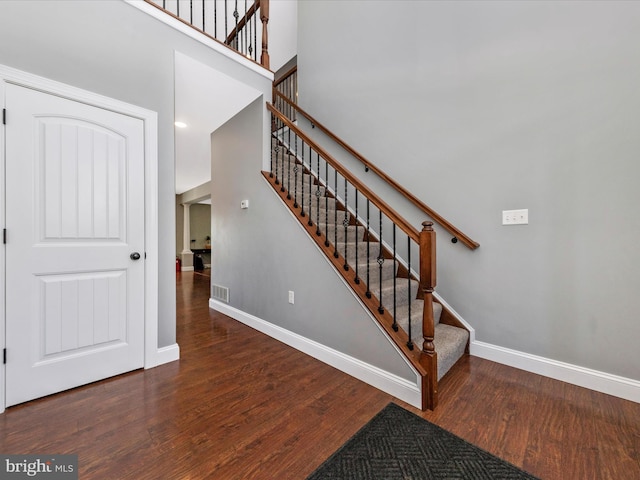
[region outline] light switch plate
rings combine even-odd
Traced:
[[[502,211],[502,225],[517,225],[528,224],[528,209],[520,209],[518,210],[506,210]]]

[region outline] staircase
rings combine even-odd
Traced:
[[[433,409],[437,404],[437,383],[468,349],[469,333],[445,307],[433,300],[432,293],[435,286],[435,235],[430,222],[424,222],[422,233],[402,223],[395,213],[325,152],[274,107],[267,104],[273,115],[273,127],[271,171],[262,173],[332,263],[422,377],[423,408]],[[432,256],[427,262],[422,256]],[[421,256],[420,263],[414,259]]]

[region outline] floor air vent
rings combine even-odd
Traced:
[[[224,301],[222,302],[228,303],[229,301],[229,289],[226,287],[218,285],[213,284],[212,287],[212,297],[217,300]]]

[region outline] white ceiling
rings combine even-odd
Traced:
[[[175,128],[176,168],[176,194],[180,194],[206,182],[211,180],[210,134],[261,95],[259,91],[183,54],[175,52],[175,121],[181,121],[187,124],[186,128]]]

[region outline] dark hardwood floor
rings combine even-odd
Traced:
[[[0,453],[79,454],[80,479],[303,479],[391,400],[420,414],[398,400],[220,314],[208,311],[208,277],[196,273],[178,274],[178,339],[181,349],[181,360],[146,371],[138,371],[10,408],[0,416]],[[541,478],[551,480],[640,479],[640,405],[476,358],[464,357],[440,383],[440,407],[421,416]]]

